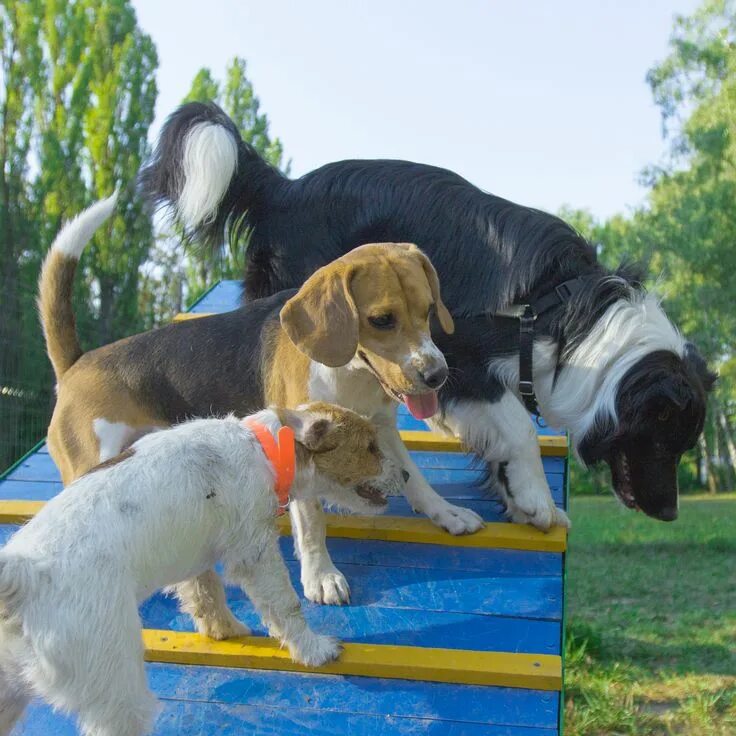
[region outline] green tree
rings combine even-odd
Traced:
[[[0,208],[0,379],[3,422],[0,426],[0,466],[4,466],[33,437],[42,435],[51,405],[51,381],[35,310],[35,284],[41,260],[63,221],[96,199],[111,194],[116,187],[131,182],[148,150],[147,136],[156,95],[154,75],[157,64],[154,44],[138,27],[130,0],[5,0],[0,5]],[[134,331],[142,324],[138,306],[138,270],[153,242],[150,220],[130,190],[123,189],[115,217],[84,258],[77,298],[80,332],[96,345]]]

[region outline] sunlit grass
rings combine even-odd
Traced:
[[[659,523],[619,507],[612,499],[579,497],[570,500],[573,523],[568,560],[568,628],[566,694],[566,733],[570,736],[621,734],[648,736],[734,736],[736,732],[736,494],[714,497],[687,497],[682,500],[680,519],[672,524]]]

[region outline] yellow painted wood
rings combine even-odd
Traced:
[[[183,312],[175,315],[173,319],[174,322],[179,322],[209,316],[213,313],[199,313]]]
[[[0,501],[0,523],[5,524],[22,524],[28,521],[44,506],[45,502],[41,501],[10,500]]]
[[[555,527],[548,533],[544,533],[530,526],[510,523],[487,523],[484,528],[473,534],[454,536],[437,527],[429,519],[386,516],[346,516],[327,514],[327,536],[335,537],[376,540],[473,548],[495,548],[550,552],[565,552],[567,536],[565,528]],[[281,533],[287,535],[291,533],[289,516],[282,516],[278,521]]]
[[[412,518],[388,516],[368,516],[327,514],[327,536],[340,538],[363,539],[473,548],[491,548],[549,552],[565,552],[567,536],[566,529],[555,527],[548,533],[544,533],[530,526],[510,523],[487,523],[485,527],[474,534],[453,536],[439,528],[426,518]],[[8,500],[0,502],[0,524],[22,524],[34,516],[45,503],[41,501]],[[276,520],[282,535],[291,535],[290,518],[284,515]]]
[[[411,450],[435,452],[466,452],[460,440],[431,432],[414,430],[402,430],[400,434],[407,448]],[[537,437],[542,456],[566,456],[568,451],[568,442],[566,436],[550,436],[542,435]]]
[[[247,637],[222,641],[211,640],[198,634],[158,630],[142,630],[146,661],[152,662],[334,674],[410,680],[548,690],[560,690],[562,681],[560,656],[383,645],[346,643],[338,660],[318,668],[309,668],[293,662],[288,652],[274,640],[263,637]]]

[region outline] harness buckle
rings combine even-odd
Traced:
[[[568,282],[564,282],[555,287],[555,290],[560,300],[563,304],[570,299],[573,295],[573,290],[570,288],[569,281]]]
[[[520,380],[518,384],[519,391],[522,396],[527,396],[529,397],[534,396],[534,390],[532,381]]]

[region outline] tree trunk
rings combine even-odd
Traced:
[[[700,442],[706,480],[709,494],[716,494],[718,489],[717,486],[717,480],[713,471],[710,454],[710,449],[704,432],[700,437],[699,444]]]
[[[732,484],[736,473],[736,444],[734,443],[733,434],[727,418],[723,409],[719,406],[718,413],[718,417],[727,451],[731,472],[729,480]]]

